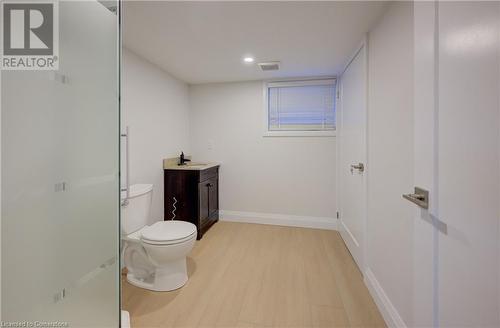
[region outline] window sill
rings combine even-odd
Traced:
[[[265,131],[263,135],[263,137],[335,137],[336,135],[336,131]]]

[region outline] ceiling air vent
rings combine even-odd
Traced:
[[[268,71],[279,70],[279,66],[280,62],[276,61],[274,62],[266,62],[258,63],[258,65],[261,69],[263,71]]]

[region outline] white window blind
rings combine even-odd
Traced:
[[[318,80],[298,81],[276,82],[268,83],[267,87],[268,113],[268,131],[330,131],[335,130],[335,92],[336,84],[334,79],[327,80]]]

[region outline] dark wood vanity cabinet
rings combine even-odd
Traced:
[[[196,225],[198,232],[197,239],[201,239],[203,235],[219,218],[219,197],[218,186],[219,166],[200,170],[184,169],[164,169],[164,220],[176,219],[190,222]]]

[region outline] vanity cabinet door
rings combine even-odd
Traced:
[[[218,218],[217,214],[218,210],[218,181],[217,177],[213,177],[198,184],[199,192],[199,218],[201,227],[208,224],[212,217],[215,222]]]
[[[217,177],[214,177],[208,180],[208,196],[209,200],[208,205],[208,215],[209,217],[213,217],[217,212],[219,207],[218,202],[218,181]]]
[[[202,227],[204,225],[209,216],[209,190],[208,181],[203,181],[198,184],[199,200],[199,223]]]

